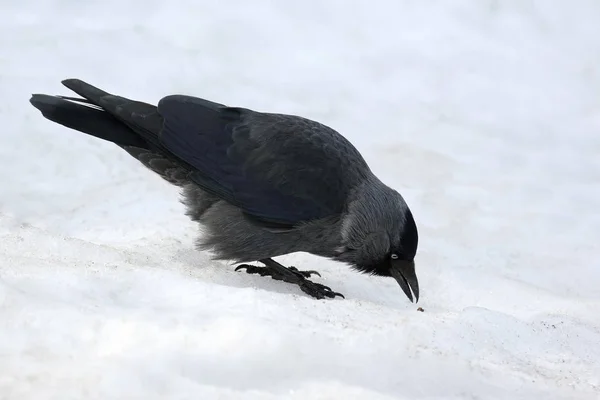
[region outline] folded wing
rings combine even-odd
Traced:
[[[175,95],[163,98],[158,105],[158,112],[165,120],[160,135],[161,143],[173,154],[194,168],[191,178],[206,190],[241,208],[245,214],[257,223],[268,226],[291,227],[301,222],[325,217],[342,212],[349,191],[364,179],[369,172],[366,162],[352,145],[334,130],[311,120],[289,115],[257,113],[246,109],[229,107],[190,96]]]

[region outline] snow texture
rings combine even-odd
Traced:
[[[0,324],[0,399],[600,399],[600,3],[596,0],[515,0],[381,1],[319,0],[289,1],[22,0],[0,2]],[[31,93],[68,93],[58,82],[74,76],[124,96],[154,102],[171,93],[192,94],[236,106],[303,115],[334,127],[355,143],[376,173],[405,196],[417,219],[421,241],[417,260],[424,312],[409,303],[393,280],[360,275],[339,264],[301,253],[279,258],[281,262],[323,273],[317,280],[346,295],[346,300],[315,301],[288,284],[238,272],[192,248],[197,227],[184,216],[177,191],[115,146],[47,122],[28,102]]]

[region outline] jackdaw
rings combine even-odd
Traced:
[[[236,269],[298,285],[306,294],[321,299],[343,295],[309,279],[316,271],[301,271],[294,267],[286,267],[275,261],[274,257],[296,252],[304,252],[346,263],[359,272],[394,278],[411,302],[420,298],[414,260],[418,244],[418,232],[412,213],[401,195],[380,181],[373,173],[357,149],[344,137],[328,126],[299,116],[259,112],[244,108],[232,107],[188,95],[170,95],[161,99],[157,106],[110,94],[78,79],[66,79],[62,84],[82,98],[33,94],[30,101],[47,119],[67,127],[116,144],[167,181],[182,188],[182,201],[187,207],[186,215],[201,225],[203,233],[196,243],[199,249],[212,251],[215,259],[226,260],[236,263],[260,262],[263,266],[241,264]]]

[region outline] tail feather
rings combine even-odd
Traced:
[[[98,106],[128,126],[139,135],[153,148],[164,150],[158,138],[159,133],[162,128],[163,120],[158,111],[156,106],[146,103],[111,94],[85,82],[78,79],[67,79],[62,81],[63,85],[70,89],[84,98],[94,105]]]
[[[89,106],[76,103],[59,97],[41,94],[35,94],[30,98],[30,103],[41,112],[44,117],[63,126],[91,135],[95,137],[115,143],[121,146],[132,146],[136,147],[147,148],[146,142],[138,135],[121,122],[109,114],[101,110]]]
[[[64,126],[95,137],[114,143],[122,148],[148,168],[155,172],[171,183],[182,186],[188,182],[189,167],[183,162],[175,158],[160,142],[159,136],[163,123],[163,119],[158,112],[157,107],[149,104],[113,95],[77,79],[68,79],[61,82],[68,88],[84,98],[53,96],[42,94],[33,94],[30,100],[31,104],[40,111],[45,118]]]
[[[112,96],[111,94],[100,89],[81,80],[77,79],[64,79],[61,83],[66,87],[79,95],[95,104],[99,105],[102,98],[106,96]]]

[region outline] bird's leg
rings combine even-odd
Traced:
[[[345,297],[341,294],[333,291],[327,286],[307,280],[312,274],[321,275],[316,271],[300,271],[294,267],[286,267],[270,258],[259,260],[265,267],[256,266],[245,264],[239,265],[235,270],[245,269],[248,274],[258,274],[262,276],[269,276],[273,279],[282,281],[298,285],[302,291],[309,295],[318,299],[322,299],[326,297],[333,298],[336,296]]]

